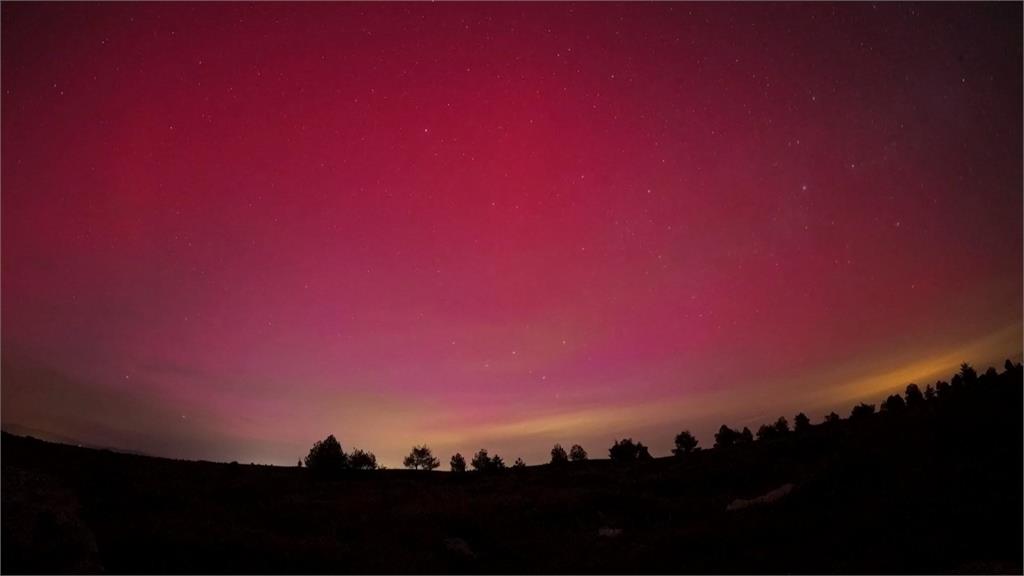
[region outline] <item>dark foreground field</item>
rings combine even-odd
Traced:
[[[603,460],[493,474],[395,471],[351,471],[330,480],[312,478],[305,469],[175,461],[58,445],[4,434],[2,444],[2,572],[450,572],[839,572],[1020,573],[1022,569],[1022,453],[1022,401],[1020,377],[1003,376],[898,414],[882,413],[857,421],[815,426],[810,432],[775,441],[701,452],[685,460],[668,459],[622,464]],[[734,499],[756,497],[790,483],[793,491],[776,502],[727,511]]]

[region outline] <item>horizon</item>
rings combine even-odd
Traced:
[[[235,463],[246,464],[235,459],[231,460],[211,460],[182,457],[174,457],[109,446],[84,443],[73,438],[51,434],[47,431],[28,428],[17,425],[10,426],[6,424],[2,427],[3,433],[25,438],[38,440],[46,442],[95,450],[113,451],[122,454],[189,462],[209,462],[223,464]],[[592,451],[588,450],[586,460],[605,460],[612,461],[611,456],[604,456],[605,450]],[[295,467],[295,464],[251,461],[247,463],[251,465],[283,467]],[[466,458],[471,456],[477,451],[468,451],[464,454],[459,450],[450,455],[442,454],[433,454],[442,461],[455,454],[459,454]],[[408,469],[398,465],[390,465],[386,462],[378,460],[379,469],[398,470]],[[712,441],[705,444],[701,441],[696,450],[707,450],[716,448]],[[542,459],[540,462],[525,462],[525,467],[547,465],[551,463]],[[671,453],[665,454],[652,453],[654,459],[664,458],[665,459],[676,457]],[[810,426],[825,424],[824,417],[820,419],[810,418]],[[729,423],[722,423],[738,432],[747,427],[742,425],[733,425]],[[894,388],[886,391],[899,396],[903,394],[904,389]],[[881,397],[877,403],[865,402],[871,398],[864,397],[860,400],[873,406],[882,406]],[[639,439],[625,435],[620,438],[616,437],[614,442],[624,439],[630,439],[644,444]],[[851,415],[841,412],[836,414],[843,420],[847,420]],[[759,424],[771,425],[773,420],[769,419],[765,421],[758,421]],[[441,467],[429,471],[451,472]],[[347,449],[342,445],[342,450],[349,453],[357,447]],[[503,456],[496,452],[490,451],[491,456]],[[563,448],[568,448],[574,444],[567,443]],[[924,386],[932,389],[932,383]],[[789,416],[782,415],[786,420],[790,420]],[[849,410],[853,410],[854,405],[850,405]],[[1010,357],[1005,361],[1013,361]],[[987,366],[986,370],[995,366]],[[796,414],[804,414],[801,410]],[[430,447],[430,443],[426,442],[426,446]],[[940,381],[948,384],[947,380]],[[753,424],[754,420],[747,420]],[[561,445],[560,441],[555,443]],[[1019,360],[1016,364],[1020,364]],[[698,437],[698,441],[702,440]]]
[[[852,405],[949,378],[963,361],[979,370],[1024,360],[1024,277],[1021,4],[838,4],[73,4],[3,3],[2,16],[2,391],[2,424],[110,449],[167,458],[292,465],[328,434],[396,469],[412,446],[426,443],[441,460],[481,449],[532,465],[546,463],[552,444],[580,444],[596,459],[624,436],[645,443],[655,457],[667,456],[676,433],[688,428],[707,449],[719,425],[750,428],[804,411],[816,425],[831,410],[846,418]]]

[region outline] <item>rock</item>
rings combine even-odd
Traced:
[[[474,554],[468,543],[464,539],[457,537],[451,537],[444,540],[445,547],[449,551],[468,558],[474,557]]]
[[[741,510],[753,506],[775,503],[790,493],[795,486],[791,483],[786,483],[777,488],[762,495],[751,499],[736,499],[727,506],[726,511],[732,511]]]

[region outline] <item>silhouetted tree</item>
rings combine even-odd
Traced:
[[[491,466],[491,460],[486,449],[480,449],[474,456],[471,461],[471,465],[473,469],[481,472],[489,470]]]
[[[377,469],[377,462],[374,454],[360,449],[354,449],[352,453],[349,456],[349,466],[354,469],[373,470]]]
[[[736,445],[747,444],[754,442],[754,437],[752,432],[748,427],[744,427],[742,431],[739,433],[739,437],[736,441]]]
[[[675,456],[680,457],[695,451],[698,445],[698,441],[689,430],[685,430],[676,435],[675,440],[675,448],[673,448],[672,452]]]
[[[568,455],[564,449],[561,445],[556,443],[552,449],[550,453],[551,457],[550,463],[554,465],[564,464],[568,462]]]
[[[811,428],[810,419],[802,412],[797,414],[794,418],[794,429],[796,433],[802,434],[807,432]]]
[[[505,469],[505,464],[501,457],[497,455],[489,457],[487,450],[482,449],[475,454],[470,465],[476,470],[482,472],[488,472],[497,471]]]
[[[760,426],[757,435],[758,440],[770,440],[782,437],[789,433],[788,421],[784,417],[780,417],[774,424]]]
[[[715,441],[714,448],[726,448],[735,445],[740,438],[741,434],[736,431],[723,424],[715,435]]]
[[[345,468],[347,464],[347,456],[342,449],[340,444],[332,434],[323,440],[315,442],[305,459],[305,463],[306,467],[316,473],[331,473]]]
[[[881,411],[889,413],[900,413],[905,409],[906,405],[902,397],[897,394],[893,394],[889,396],[881,406]]]
[[[649,451],[648,447],[637,441],[637,460],[652,460],[653,458]]]
[[[861,403],[852,409],[850,417],[850,421],[861,421],[875,414],[875,407],[873,404]]]
[[[841,418],[838,414],[833,411],[826,415],[824,419],[824,422],[829,425],[834,425],[838,424],[841,420]]]
[[[452,472],[466,472],[466,462],[464,458],[461,453],[457,453],[451,457],[450,462],[450,467]]]
[[[777,434],[782,435],[789,433],[790,431],[789,425],[787,419],[784,417],[779,417],[777,421],[775,422],[774,427]]]
[[[406,468],[421,470],[432,470],[436,468],[440,465],[438,459],[432,455],[431,450],[425,445],[414,447],[409,455],[404,459],[403,464]]]
[[[977,373],[974,368],[967,363],[961,364],[959,375],[966,386],[971,386],[977,383],[978,377]]]
[[[951,387],[950,383],[943,381],[936,381],[935,387],[937,398],[941,400],[949,397],[951,391]]]
[[[923,395],[925,402],[929,402],[933,401],[936,397],[936,393],[935,388],[931,385],[927,385]]]
[[[631,439],[627,438],[622,440],[615,440],[612,447],[609,450],[609,455],[610,459],[623,461],[628,460],[634,460],[636,456],[636,449],[635,445]]]
[[[569,452],[569,457],[571,461],[576,462],[581,461],[585,461],[588,459],[588,455],[581,445],[575,443],[571,448]]]
[[[640,459],[651,459],[648,448],[641,443],[634,443],[631,438],[626,438],[622,440],[617,440],[609,450],[610,459],[617,461],[632,461]]]
[[[297,464],[297,467],[302,468],[303,465],[302,460],[299,460]]]
[[[979,382],[990,384],[995,382],[998,378],[998,374],[995,368],[990,366],[982,375],[979,379]]]
[[[925,402],[925,398],[918,386],[913,383],[907,385],[904,395],[907,407],[911,408],[915,408],[921,405]]]

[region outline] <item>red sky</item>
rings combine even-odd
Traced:
[[[482,449],[540,464],[554,442],[581,444],[600,457],[615,438],[630,436],[666,455],[676,432],[687,427],[708,447],[719,424],[752,426],[804,409],[817,422],[825,412],[948,375],[961,360],[985,366],[1022,356],[1021,4],[170,4],[4,3],[2,9],[2,420],[5,428],[167,456],[292,464],[328,432],[396,467],[412,443],[429,443],[441,457]]]

